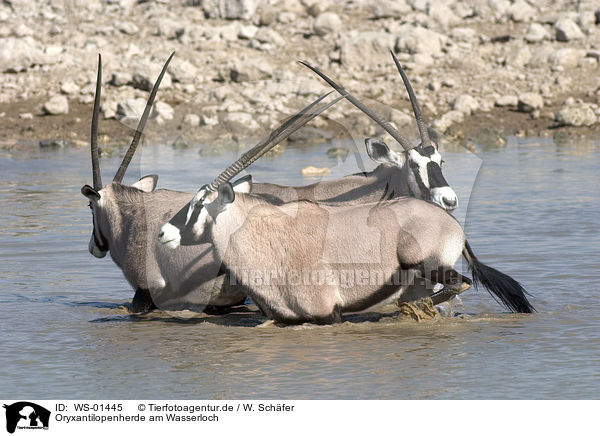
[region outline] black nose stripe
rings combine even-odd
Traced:
[[[432,161],[427,163],[427,172],[429,180],[430,189],[436,188],[445,187],[449,186],[442,173],[440,166]]]

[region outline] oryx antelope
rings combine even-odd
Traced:
[[[156,190],[157,176],[146,176],[129,187],[121,183],[138,144],[162,78],[173,55],[173,53],[165,64],[153,88],[131,144],[112,182],[103,187],[100,172],[97,135],[101,86],[102,65],[100,56],[91,132],[91,148],[93,187],[86,185],[81,189],[82,194],[88,198],[93,218],[93,231],[89,244],[89,251],[96,257],[103,258],[109,250],[113,260],[122,270],[126,278],[136,292],[132,302],[132,311],[145,311],[153,309],[157,305],[164,309],[203,309],[207,304],[212,307],[227,306],[243,303],[246,297],[239,287],[222,287],[223,275],[219,276],[220,263],[214,258],[214,251],[210,243],[171,250],[158,243],[157,236],[161,225],[192,200],[193,194],[162,189]],[[269,138],[269,146],[273,146],[339,100],[341,97],[326,105],[313,109],[322,97],[289,120]]]
[[[454,265],[462,253],[469,264],[476,284],[480,283],[508,308],[518,312],[532,312],[533,308],[520,284],[508,276],[479,262],[467,243],[462,227],[451,215],[436,205],[425,201],[406,197],[377,203],[335,206],[304,201],[296,201],[277,206],[251,193],[251,181],[246,181],[234,191],[230,182],[219,182],[217,190],[207,190],[201,200],[202,210],[195,218],[194,228],[212,241],[218,256],[231,276],[244,284],[250,297],[270,319],[286,323],[326,323],[341,322],[341,313],[361,311],[410,293],[410,300],[432,294],[433,284],[442,283],[447,294],[458,294],[471,287],[471,280],[455,271]],[[347,274],[353,275],[351,283],[347,283]]]
[[[449,186],[441,171],[442,159],[435,144],[431,140],[424,122],[419,104],[409,81],[394,54],[392,53],[395,62],[407,89],[421,138],[421,143],[415,147],[388,122],[382,119],[342,87],[314,67],[308,67],[316,72],[345,97],[389,132],[403,148],[404,152],[394,152],[382,141],[370,138],[365,139],[366,148],[371,159],[380,164],[373,171],[359,173],[328,181],[323,181],[306,186],[294,187],[263,183],[253,183],[253,193],[275,204],[298,200],[306,200],[339,204],[357,204],[377,201],[384,196],[394,198],[407,196],[432,201],[447,210],[454,210],[458,205],[458,198],[453,189]],[[206,193],[201,189],[196,196],[190,209],[184,208],[161,229],[161,240],[172,246],[196,244],[206,241],[188,225],[188,216],[198,204],[197,200]]]

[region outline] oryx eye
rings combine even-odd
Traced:
[[[435,150],[433,146],[428,146],[424,148],[424,152],[429,156],[432,156],[430,155],[434,154]]]

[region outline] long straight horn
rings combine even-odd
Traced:
[[[312,70],[349,101],[356,107],[372,119],[378,124],[387,132],[407,151],[414,148],[410,141],[406,138],[387,121],[383,119],[346,90],[346,89],[327,76],[317,68],[303,61],[298,61],[303,65]]]
[[[141,137],[144,128],[151,111],[158,89],[169,64],[175,53],[174,51],[169,57],[164,65],[162,70],[155,83],[149,97],[143,114],[140,120],[133,138],[128,150],[127,151],[113,180],[114,181],[119,183],[122,181],[126,171],[133,157]]]
[[[429,136],[427,127],[423,119],[422,113],[415,94],[410,82],[401,66],[399,61],[396,56],[392,49],[390,51],[394,61],[404,83],[409,95],[409,97],[413,110],[421,138],[421,142],[422,146],[426,147],[431,145],[431,141]]]
[[[100,105],[102,73],[102,61],[100,53],[98,56],[98,66],[96,87],[92,118],[91,127],[91,137],[90,141],[91,149],[92,171],[93,179],[93,186],[94,190],[98,191],[102,189],[102,183],[99,163],[98,140],[98,122]]]
[[[214,179],[205,189],[216,191],[221,184],[230,180],[275,146],[281,142],[321,113],[345,97],[342,96],[335,99],[313,110],[314,107],[331,93],[331,92],[322,96],[293,116],[284,122],[281,126],[274,130],[266,137],[245,153],[236,161]]]

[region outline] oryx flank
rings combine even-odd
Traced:
[[[157,236],[161,225],[193,199],[193,194],[161,189],[155,191],[157,176],[147,176],[130,186],[126,186],[121,183],[137,147],[161,80],[173,55],[171,55],[165,64],[153,88],[131,144],[112,182],[103,187],[100,175],[97,134],[101,86],[101,58],[99,57],[98,75],[92,122],[91,144],[93,187],[86,185],[80,191],[89,199],[93,217],[93,230],[88,249],[95,257],[103,258],[108,251],[136,292],[131,307],[132,311],[149,311],[158,305],[162,309],[186,309],[203,310],[208,304],[213,310],[245,302],[245,294],[237,287],[222,287],[223,276],[219,276],[220,263],[214,258],[214,251],[211,244],[203,244],[171,250],[158,243]],[[309,113],[322,97],[284,124],[283,128],[269,138],[271,147],[305,124],[340,98]]]
[[[413,197],[431,201],[448,210],[454,210],[458,205],[458,199],[456,194],[446,181],[441,170],[442,160],[436,146],[431,140],[421,114],[421,110],[409,80],[394,55],[395,61],[409,95],[419,130],[421,143],[415,147],[392,126],[377,115],[340,86],[314,67],[309,67],[326,79],[335,89],[392,134],[405,151],[401,152],[392,151],[383,141],[370,138],[365,139],[366,148],[371,159],[380,164],[372,172],[363,172],[328,181],[323,181],[306,186],[292,187],[273,184],[257,183],[253,184],[253,193],[275,204],[282,204],[290,201],[303,200],[341,204],[357,204],[377,201],[384,196],[388,198]],[[189,225],[188,217],[205,192],[201,189],[196,196],[189,209],[182,210],[176,215],[161,229],[161,240],[173,246],[195,244],[207,241]]]
[[[471,250],[460,225],[451,215],[436,205],[425,201],[407,197],[368,204],[334,206],[298,200],[278,206],[250,193],[252,184],[248,181],[234,189],[229,182],[221,182],[216,191],[208,190],[201,200],[202,208],[193,227],[212,241],[218,256],[231,276],[245,285],[248,295],[270,319],[286,323],[327,323],[340,322],[342,313],[362,311],[380,303],[398,299],[411,300],[432,294],[433,284],[444,284],[446,294],[458,294],[471,287],[471,281],[452,268],[462,253],[471,268],[475,282],[483,285],[509,309],[519,312],[533,311],[520,284],[508,276],[479,262]]]

